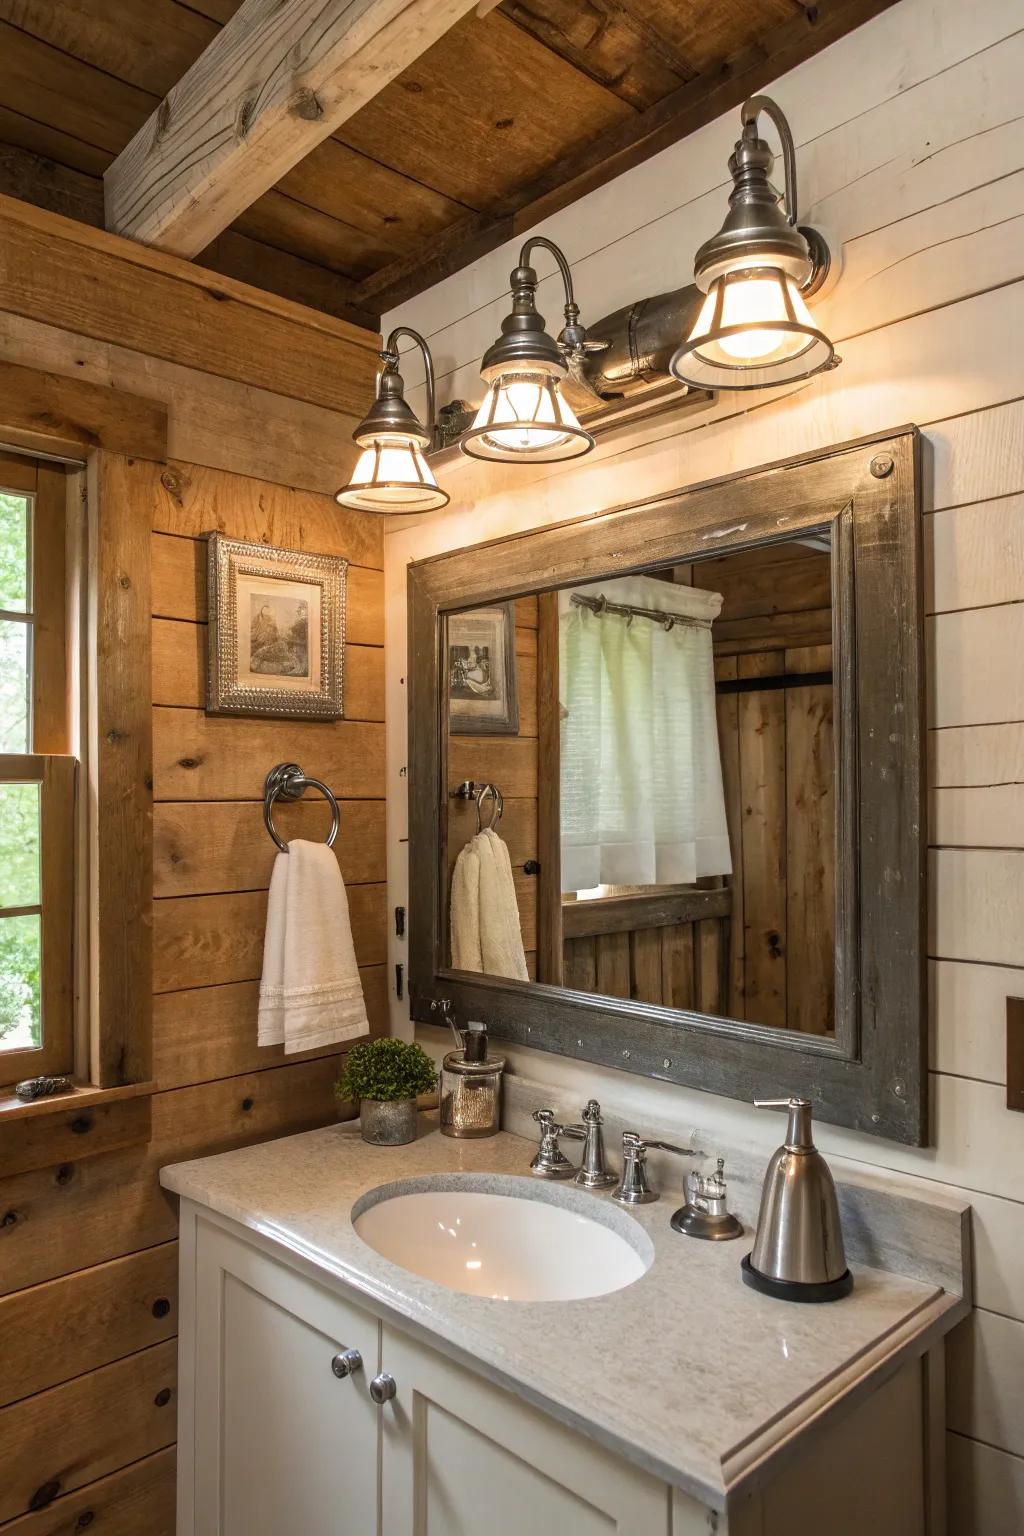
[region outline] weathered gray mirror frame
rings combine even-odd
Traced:
[[[924,732],[919,436],[915,427],[906,427],[626,506],[435,556],[409,566],[410,1000],[413,1019],[430,1021],[432,1000],[447,996],[460,1016],[484,1018],[497,1038],[735,1098],[801,1093],[813,1098],[819,1119],[913,1145],[927,1143],[925,856],[922,743]],[[836,1031],[835,1040],[546,985],[479,976],[446,968],[446,820],[444,623],[447,612],[572,584],[827,530],[832,533],[834,670],[841,726],[837,733],[837,922]]]

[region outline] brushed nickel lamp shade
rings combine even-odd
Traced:
[[[510,279],[514,305],[502,323],[502,333],[484,355],[480,374],[489,388],[472,424],[461,440],[462,450],[471,457],[509,463],[554,462],[579,456],[591,450],[594,439],[580,424],[559,386],[568,372],[567,358],[586,353],[586,332],[579,322],[579,308],[574,301],[571,274],[563,252],[545,237],[531,237],[522,247],[518,264]],[[532,250],[540,246],[554,255],[565,288],[565,324],[557,340],[551,337],[536,307],[537,272],[528,262]]]
[[[797,224],[795,149],[786,117],[770,98],[757,95],[741,108],[742,132],[728,164],[733,180],[729,212],[720,231],[697,250],[694,280],[706,297],[690,335],[670,359],[670,372],[683,383],[702,389],[728,390],[760,388],[800,380],[837,363],[830,339],[815,325],[805,302],[823,283],[831,263],[828,247],[820,233]],[[783,200],[769,181],[775,158],[768,144],[758,135],[758,119],[763,112],[775,124],[782,142],[786,191]]]
[[[450,498],[438,485],[424,452],[435,445],[435,405],[433,365],[428,345],[418,333],[404,326],[392,331],[380,356],[384,367],[378,377],[376,398],[369,412],[352,436],[362,451],[348,483],[336,493],[336,501],[345,507],[382,514],[416,514],[447,506]],[[411,338],[423,353],[426,381],[428,426],[422,425],[404,397],[404,384],[398,368],[397,340],[402,334]]]

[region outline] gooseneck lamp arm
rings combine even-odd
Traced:
[[[426,419],[424,424],[431,436],[432,449],[438,446],[436,418],[435,378],[432,357],[428,344],[421,334],[407,326],[401,325],[396,327],[389,333],[383,350],[380,355],[386,371],[394,372],[398,370],[400,359],[398,340],[403,336],[411,340],[419,350],[423,359],[426,396]]]
[[[529,259],[532,251],[538,248],[548,251],[554,258],[563,281],[565,296],[564,314],[566,324],[558,339],[570,350],[580,347],[585,339],[585,329],[579,325],[579,306],[575,303],[571,271],[568,261],[559,247],[547,238],[539,235],[528,238],[521,248],[518,265],[521,270],[532,265]]]
[[[798,220],[796,161],[795,147],[790,127],[784,113],[772,99],[762,94],[748,99],[741,107],[741,120],[743,136],[748,143],[755,143],[759,136],[757,131],[758,119],[762,113],[770,119],[779,134],[783,156],[785,187],[785,203],[788,223],[795,228]]]

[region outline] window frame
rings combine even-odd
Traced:
[[[68,472],[64,465],[0,451],[0,490],[30,500],[28,544],[29,600],[24,614],[5,612],[4,617],[27,625],[30,711],[30,751],[0,755],[0,784],[34,783],[40,786],[40,901],[28,907],[0,909],[0,921],[21,914],[40,913],[40,978],[41,1046],[14,1050],[0,1048],[0,1085],[30,1076],[72,1074],[75,1068],[76,996],[76,852],[79,841],[76,806],[78,759],[72,752],[71,672],[67,542]]]

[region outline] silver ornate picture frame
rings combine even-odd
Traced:
[[[347,563],[343,558],[275,548],[210,533],[208,543],[209,646],[207,708],[209,713],[264,717],[335,720],[343,717],[343,685]]]

